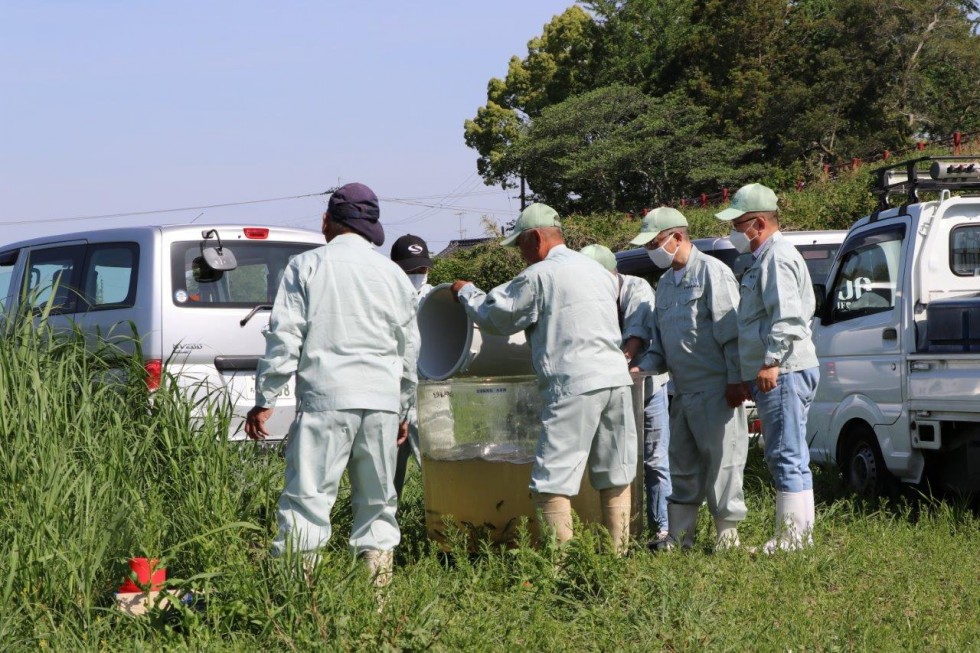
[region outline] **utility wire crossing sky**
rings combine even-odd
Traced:
[[[399,2],[343,3],[306,0],[272,3],[246,1],[122,3],[98,0],[81,3],[0,0],[0,82],[5,90],[0,107],[0,222],[5,228],[0,244],[41,235],[141,224],[242,223],[319,228],[328,189],[352,181],[364,182],[379,194],[386,233],[385,253],[396,238],[410,232],[428,239],[436,252],[453,238],[484,236],[483,215],[501,224],[514,219],[519,209],[516,191],[485,187],[475,168],[476,154],[463,143],[463,123],[485,102],[488,79],[505,75],[510,56],[526,57],[528,41],[540,34],[545,23],[571,5],[573,0],[496,0],[492,3]]]

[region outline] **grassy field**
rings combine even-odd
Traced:
[[[345,489],[336,508],[336,536],[310,578],[303,575],[298,559],[270,559],[267,549],[275,528],[274,509],[284,469],[278,453],[215,439],[227,426],[226,412],[218,405],[202,420],[191,420],[192,405],[164,389],[149,406],[142,384],[92,383],[110,367],[128,366],[138,376],[139,364],[109,351],[87,356],[77,341],[54,346],[22,327],[0,340],[0,647],[4,650],[350,650],[872,650],[980,650],[980,518],[957,502],[927,499],[876,506],[849,500],[833,473],[817,472],[818,522],[812,551],[756,559],[743,552],[711,554],[712,531],[704,512],[695,552],[653,556],[639,546],[627,559],[613,559],[601,534],[583,529],[556,573],[553,552],[524,547],[469,556],[460,551],[449,562],[426,541],[420,475],[411,476],[400,516],[404,536],[387,602],[379,613],[367,574],[352,562],[345,546],[351,518]],[[128,557],[163,556],[174,588],[192,588],[198,603],[133,619],[114,611],[112,594],[124,576]],[[743,543],[761,545],[769,535],[774,495],[757,448],[753,449],[745,480],[750,513],[742,529]]]

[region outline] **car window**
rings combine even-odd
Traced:
[[[798,245],[797,248],[800,252],[808,268],[812,283],[817,284],[822,284],[826,283],[831,267],[837,252],[841,248],[838,242],[833,244],[816,244]]]
[[[26,301],[36,308],[48,306],[51,314],[75,313],[79,304],[78,282],[86,249],[84,245],[67,246],[63,246],[32,250],[29,255],[26,282]]]
[[[83,274],[83,282],[84,294],[90,310],[131,307],[135,304],[139,249],[136,243],[95,244],[90,246]]]
[[[980,226],[974,225],[961,225],[952,230],[950,236],[950,270],[958,276],[975,276],[980,275]]]
[[[136,243],[107,243],[38,249],[30,251],[26,283],[27,299],[36,309],[50,304],[50,314],[64,314],[133,306],[135,302],[139,247]]]
[[[171,250],[172,282],[173,289],[172,298],[175,305],[187,308],[212,308],[217,307],[240,308],[273,303],[284,269],[295,255],[319,246],[311,243],[291,243],[254,241],[225,244],[225,248],[233,251],[238,267],[229,271],[217,271],[209,268],[201,255],[201,241],[182,241],[173,244]]]
[[[903,225],[859,236],[846,244],[834,283],[828,296],[834,299],[830,309],[830,322],[838,322],[876,313],[890,311],[896,305],[896,292],[899,281],[899,264],[902,242],[905,230]]]
[[[13,282],[13,274],[19,255],[19,252],[15,255],[7,257],[0,264],[0,313],[7,307],[9,300],[16,290],[11,287]]]

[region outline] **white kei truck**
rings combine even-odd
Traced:
[[[164,378],[171,378],[190,395],[200,398],[202,393],[230,399],[234,413],[229,438],[246,439],[240,427],[246,412],[254,405],[257,363],[266,350],[264,334],[282,273],[293,256],[326,243],[319,232],[271,226],[223,225],[173,225],[169,226],[135,226],[47,236],[0,247],[0,312],[10,316],[27,300],[35,311],[49,310],[48,322],[57,329],[80,328],[88,338],[118,339],[124,348],[131,348],[134,328],[140,340],[149,387],[154,390]],[[272,440],[284,439],[296,411],[292,379],[278,399],[275,412],[267,425]]]
[[[820,366],[820,383],[809,413],[807,438],[814,463],[839,466],[847,485],[861,495],[876,496],[897,480],[912,484],[927,483],[933,488],[969,493],[980,491],[980,161],[959,157],[925,157],[880,170],[875,190],[880,209],[853,224],[832,266],[826,286],[816,286],[818,309],[811,329]],[[904,195],[902,206],[892,207],[889,200],[896,194]]]

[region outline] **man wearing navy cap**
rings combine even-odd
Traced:
[[[415,398],[418,341],[415,290],[400,268],[370,246],[384,243],[377,196],[365,185],[352,182],[332,194],[321,226],[328,244],[294,257],[284,273],[271,315],[265,356],[259,363],[256,385],[256,405],[248,414],[244,431],[253,440],[268,436],[264,426],[279,393],[292,375],[296,374],[297,416],[291,427],[285,452],[286,477],[277,512],[279,529],[271,549],[278,556],[288,546],[315,559],[317,550],[326,544],[332,533],[330,517],[344,470],[349,471],[354,522],[349,541],[352,552],[366,562],[377,585],[386,584],[392,572],[392,550],[401,540],[396,516],[397,498],[393,484],[396,461],[396,439],[407,436],[407,417]]]

